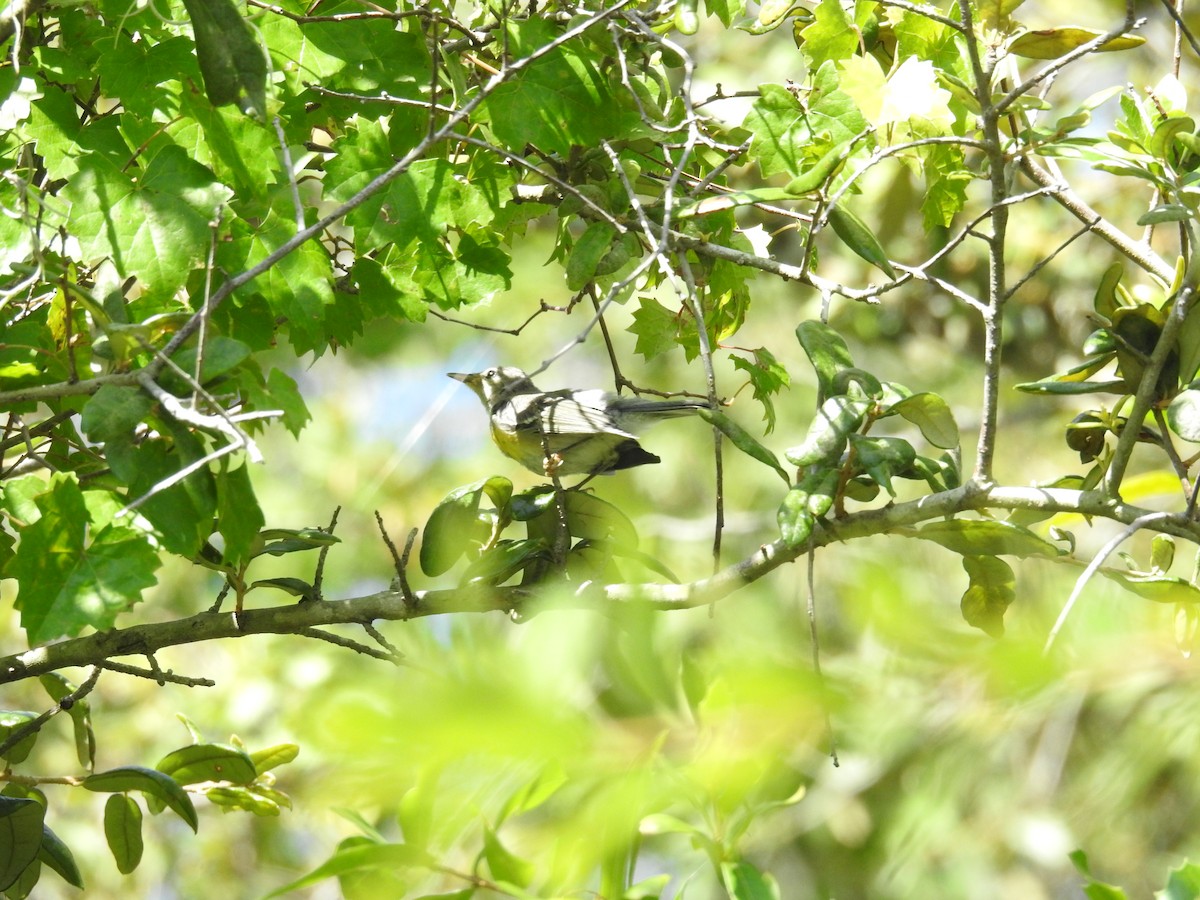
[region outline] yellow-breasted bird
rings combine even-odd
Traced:
[[[650,400],[622,396],[599,390],[574,390],[540,391],[522,369],[504,366],[470,374],[452,373],[448,376],[464,383],[480,398],[489,415],[492,439],[503,453],[537,474],[592,475],[662,461],[641,447],[635,436],[637,431],[661,419],[688,414],[709,407],[706,402],[695,400]]]

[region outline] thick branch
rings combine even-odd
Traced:
[[[0,683],[11,682],[65,668],[100,664],[112,658],[131,655],[146,656],[172,646],[258,634],[310,634],[313,627],[343,624],[367,625],[375,620],[403,620],[449,613],[504,611],[529,613],[528,603],[547,593],[554,597],[552,584],[537,592],[526,587],[465,588],[414,592],[407,600],[403,591],[391,590],[340,601],[318,601],[232,613],[205,613],[172,622],[140,625],[90,635],[0,658]],[[886,533],[969,510],[994,509],[1035,509],[1046,513],[1071,512],[1128,524],[1154,511],[1105,498],[1101,492],[1029,487],[980,487],[972,483],[913,501],[856,513],[821,524],[809,542],[795,548],[780,540],[765,544],[744,559],[707,578],[684,584],[584,584],[571,594],[559,593],[555,606],[602,611],[616,604],[640,604],[663,610],[684,609],[712,604],[808,552],[809,548]],[[1181,512],[1156,520],[1147,528],[1200,544],[1200,525]]]

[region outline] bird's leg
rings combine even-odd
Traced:
[[[544,429],[540,429],[540,436],[543,452],[543,466],[545,473],[552,481],[555,493],[555,506],[558,519],[553,545],[551,549],[553,562],[556,567],[562,567],[570,547],[570,534],[567,520],[563,486],[557,473],[564,461],[561,455],[550,450],[548,437]]]

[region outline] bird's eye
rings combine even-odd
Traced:
[[[484,378],[495,378],[498,374],[498,369],[493,367],[488,369],[484,373]]]

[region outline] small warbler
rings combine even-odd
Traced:
[[[540,391],[522,369],[511,367],[494,367],[472,374],[452,373],[448,376],[464,383],[479,397],[488,412],[492,438],[502,452],[536,474],[593,475],[661,461],[659,457],[643,449],[634,436],[637,431],[661,419],[683,415],[708,407],[706,402],[695,400],[650,400],[621,396],[600,390],[576,390]]]

